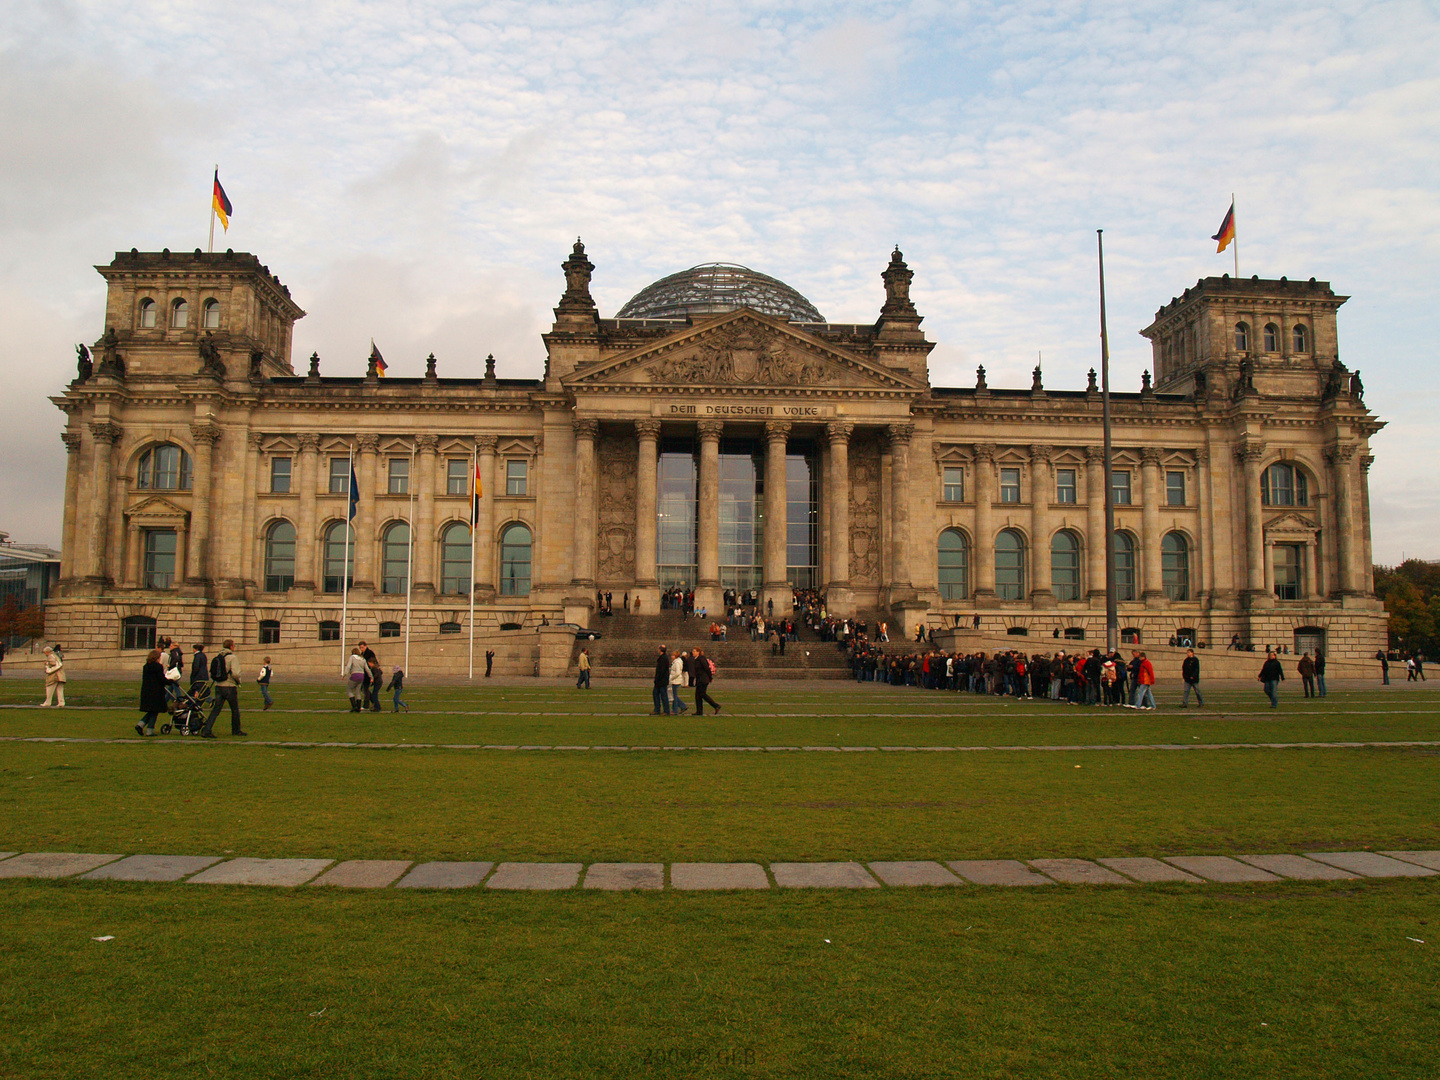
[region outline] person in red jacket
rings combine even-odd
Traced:
[[[1155,709],[1155,702],[1153,687],[1156,681],[1153,666],[1142,650],[1139,654],[1140,662],[1137,675],[1137,684],[1136,707],[1140,709]]]

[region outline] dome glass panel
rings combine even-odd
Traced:
[[[808,299],[781,281],[739,265],[709,262],[663,278],[642,289],[621,308],[617,317],[624,319],[676,319],[728,312],[744,307],[769,315],[800,323],[825,323],[825,319]]]

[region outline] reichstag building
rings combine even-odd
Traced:
[[[491,359],[482,378],[440,378],[432,356],[424,378],[385,377],[374,357],[366,376],[322,375],[318,357],[292,365],[292,327],[304,314],[278,279],[250,253],[126,252],[98,269],[109,287],[104,330],[55,404],[68,416],[62,575],[48,614],[50,635],[75,648],[144,648],[158,631],[185,640],[291,645],[338,640],[343,599],[347,638],[397,636],[408,606],[411,636],[432,641],[475,628],[592,622],[597,590],[656,612],[662,590],[683,584],[713,613],[726,590],[750,591],[788,612],[794,587],[819,589],[834,613],[875,613],[906,629],[980,615],[988,628],[1049,639],[1057,628],[1103,642],[1105,581],[1101,396],[1093,373],[1084,388],[1013,387],[931,385],[922,317],[910,299],[911,272],[897,249],[883,268],[883,304],[870,322],[831,322],[793,287],[740,266],[703,264],[643,287],[614,317],[602,317],[590,293],[593,265],[579,241],[565,262],[543,379],[500,378]],[[1385,614],[1372,592],[1368,438],[1381,427],[1338,355],[1337,312],[1345,300],[1325,282],[1207,277],[1161,306],[1143,334],[1153,343],[1153,383],[1113,396],[1115,544],[1120,620],[1129,637],[1160,642],[1180,632],[1219,647],[1232,639],[1325,646],[1333,657],[1372,655],[1385,640]],[[358,495],[351,519],[351,461]]]

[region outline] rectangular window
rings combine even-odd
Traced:
[[[259,624],[259,631],[258,644],[263,645],[270,645],[277,644],[281,641],[280,633],[281,625],[279,621],[273,620],[261,620]]]
[[[319,628],[319,640],[323,642],[328,641],[340,641],[340,625],[338,621],[320,621]]]
[[[469,482],[471,462],[467,459],[448,459],[447,464],[446,493],[450,495],[466,495],[470,493]]]
[[[943,484],[942,499],[946,502],[964,502],[964,471],[962,467],[952,467],[948,466],[943,468]]]
[[[288,457],[273,457],[271,461],[271,483],[270,492],[278,494],[290,493],[292,476],[292,459]]]
[[[389,494],[396,495],[408,494],[409,476],[409,467],[410,463],[408,458],[390,458],[388,464],[388,481],[387,490]]]
[[[1062,504],[1075,504],[1077,500],[1077,473],[1075,469],[1068,469],[1062,468],[1056,470],[1056,502]]]
[[[1186,479],[1184,471],[1166,471],[1166,506],[1181,507],[1186,506]]]
[[[332,457],[330,461],[329,482],[328,491],[332,494],[348,495],[350,484],[350,458],[346,457]]]
[[[507,460],[506,465],[506,496],[525,496],[527,492],[528,470],[528,462],[524,460]]]
[[[1273,567],[1275,596],[1281,600],[1301,600],[1303,577],[1302,565],[1303,550],[1301,545],[1278,544],[1273,547]]]
[[[1132,505],[1131,490],[1131,473],[1127,470],[1114,470],[1112,474],[1112,505]]]
[[[151,589],[169,589],[173,587],[176,568],[177,533],[170,529],[153,529],[144,531],[144,586]]]
[[[1005,503],[1019,503],[1021,499],[1021,491],[1020,480],[1021,470],[1017,468],[1000,468],[1000,502]]]

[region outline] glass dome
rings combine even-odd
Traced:
[[[616,318],[673,319],[727,312],[746,307],[765,314],[800,323],[825,323],[825,319],[810,301],[785,283],[740,265],[717,262],[702,264],[658,280],[637,293],[620,310]]]

